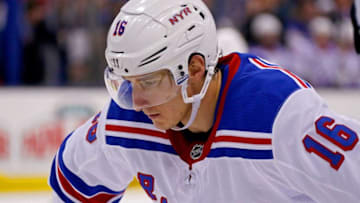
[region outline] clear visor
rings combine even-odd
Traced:
[[[105,70],[105,74],[104,76],[107,89],[111,96],[119,106],[126,109],[139,110],[149,107],[160,105],[169,101],[175,97],[180,93],[180,87],[176,85],[172,76],[169,70],[162,70],[158,71],[148,74],[137,76],[130,76],[124,77],[118,76],[111,72],[109,66]]]

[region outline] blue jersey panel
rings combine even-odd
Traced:
[[[250,55],[243,55],[239,54],[241,58],[241,64],[239,69],[231,83],[226,97],[225,106],[228,108],[225,108],[220,123],[219,130],[224,129],[270,133],[272,132],[272,125],[279,110],[284,102],[290,94],[300,88],[294,80],[280,70],[268,69],[261,69],[249,62],[249,57],[253,57]],[[224,65],[222,71],[226,77],[230,67]]]

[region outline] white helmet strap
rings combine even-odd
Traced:
[[[188,122],[182,127],[176,127],[172,128],[172,130],[177,131],[179,131],[187,129],[192,124],[196,117],[201,101],[200,99],[199,101],[197,101],[193,103],[192,104],[192,110],[190,118]]]
[[[199,94],[196,94],[190,97],[188,97],[187,92],[187,81],[183,84],[181,90],[183,99],[185,103],[192,103],[192,109],[189,121],[182,127],[176,127],[172,128],[172,130],[179,131],[186,129],[193,123],[195,119],[200,106],[201,101],[203,97],[204,97],[206,93],[212,78],[215,72],[215,66],[210,66],[208,69],[206,77],[203,85],[201,90]]]

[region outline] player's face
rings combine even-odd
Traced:
[[[169,101],[160,105],[146,108],[142,109],[142,110],[152,121],[156,128],[164,130],[167,130],[174,127],[182,120],[187,116],[188,116],[191,110],[191,104],[185,104],[183,101],[181,94],[179,93],[176,97]]]
[[[153,123],[158,129],[167,130],[176,126],[179,122],[186,123],[190,117],[191,113],[192,105],[184,103],[183,98],[181,94],[181,87],[175,85],[172,77],[167,77],[167,80],[158,80],[161,81],[165,81],[163,86],[167,88],[156,87],[153,92],[146,97],[142,96],[142,91],[138,90],[133,85],[133,103],[135,111],[142,111],[151,119]],[[205,70],[203,58],[199,55],[194,55],[191,59],[189,66],[189,78],[187,90],[187,94],[191,96],[199,93],[202,87],[204,80],[204,74]],[[162,99],[163,103],[159,103],[156,105],[146,105],[150,102],[147,100],[153,100],[155,101],[159,98],[165,98],[167,99]],[[134,84],[133,78],[126,78]],[[166,74],[171,75],[169,71],[165,71]],[[169,88],[169,87],[174,85],[177,87],[174,88]]]
[[[143,111],[152,121],[155,126],[159,129],[166,130],[176,126],[185,116],[188,111],[190,105],[184,103],[181,94],[180,86],[176,86],[170,72],[166,70],[162,70],[149,74],[139,76],[127,77],[125,78],[129,85],[131,83],[131,89],[133,109],[137,111]]]
[[[108,69],[107,69],[105,73],[105,77],[106,85],[109,91],[113,98],[115,98],[120,107],[127,109],[133,109],[131,110],[141,111],[142,109],[160,105],[166,103],[176,97],[180,92],[181,87],[176,85],[172,75],[169,70],[161,70],[146,74],[142,75],[121,77],[117,76]]]

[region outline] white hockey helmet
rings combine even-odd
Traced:
[[[217,44],[216,29],[213,17],[205,4],[200,0],[130,0],[121,9],[119,13],[113,22],[108,33],[107,46],[105,53],[108,66],[105,71],[105,80],[108,91],[115,102],[121,107],[127,109],[135,109],[133,99],[133,85],[128,78],[133,76],[146,75],[163,70],[167,70],[174,84],[164,83],[168,85],[168,90],[161,89],[162,96],[149,94],[147,100],[149,100],[142,108],[161,104],[171,99],[174,92],[180,89],[185,103],[199,103],[202,98],[205,94],[213,74],[219,55]],[[203,87],[200,93],[189,97],[186,90],[188,78],[188,63],[192,54],[200,54],[204,57],[207,74]],[[154,75],[155,78],[160,76]]]

